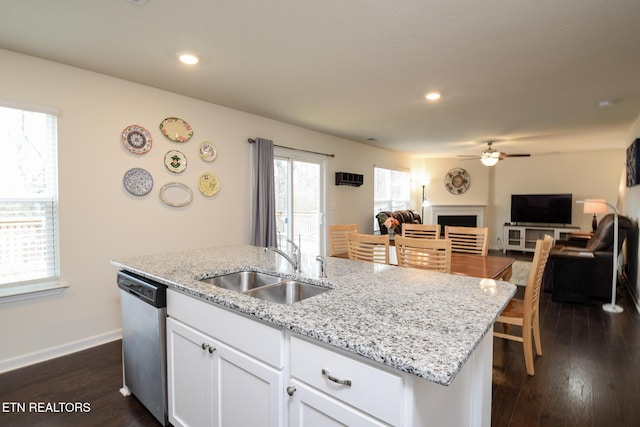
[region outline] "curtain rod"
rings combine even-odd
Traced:
[[[303,152],[321,155],[329,157],[335,157],[335,154],[331,154],[323,153],[307,150],[295,148],[288,147],[274,144],[274,147],[276,147],[288,149]],[[251,138],[250,137],[247,141],[250,143],[256,143],[255,139]]]

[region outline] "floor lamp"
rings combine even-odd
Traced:
[[[430,205],[429,201],[425,198],[425,187],[429,185],[430,181],[425,181],[425,182],[422,186],[422,198],[421,207],[422,223],[425,224],[424,209],[426,207],[430,206]]]
[[[612,290],[611,303],[605,304],[603,306],[603,310],[612,313],[623,313],[623,308],[616,304],[616,292],[617,272],[618,250],[618,211],[614,206],[603,199],[585,199],[576,203],[584,204],[584,213],[594,213],[599,212],[597,205],[601,206],[604,205],[610,207],[614,213],[614,240],[612,274]]]

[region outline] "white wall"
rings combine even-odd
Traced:
[[[621,184],[620,187],[620,191],[621,211],[627,216],[637,222],[640,221],[640,185],[638,185],[631,187]],[[628,135],[628,145],[640,137],[640,117],[639,115],[634,124],[631,128]],[[635,295],[637,299],[640,294],[640,273],[636,278],[636,283],[631,285],[635,287]],[[636,262],[640,264],[640,254],[636,254],[637,256]],[[640,308],[640,300],[636,299],[636,305]]]
[[[427,199],[434,205],[485,205],[485,223],[490,232],[490,249],[498,249],[497,238],[502,238],[502,227],[505,222],[510,221],[510,206],[511,194],[573,193],[573,201],[588,198],[600,198],[617,201],[620,177],[624,168],[625,154],[624,150],[606,150],[604,151],[533,156],[528,158],[515,158],[505,159],[492,168],[485,167],[478,161],[462,161],[458,159],[423,159],[423,165],[426,174],[431,178],[431,183],[427,189]],[[455,167],[462,167],[470,173],[471,183],[469,190],[461,195],[452,195],[444,188],[444,177],[447,171]],[[583,214],[580,205],[574,204],[572,212],[572,224],[583,229],[591,229],[591,216]],[[430,214],[425,211],[425,215],[429,220]]]
[[[358,222],[363,230],[370,229],[372,222],[374,164],[410,169],[410,156],[390,152],[126,81],[6,51],[0,50],[3,77],[0,81],[0,101],[57,108],[61,112],[58,123],[59,151],[59,189],[62,280],[71,286],[58,296],[0,304],[0,371],[118,337],[120,328],[119,295],[115,281],[116,270],[110,264],[110,259],[154,253],[249,242],[250,194],[250,146],[246,138],[262,137],[274,140],[275,144],[337,154],[328,161],[327,206],[336,208],[328,211],[328,222]],[[153,136],[153,147],[146,155],[135,155],[124,149],[120,141],[121,131],[130,124],[145,126]],[[145,197],[130,196],[122,187],[122,175],[132,167],[145,167],[154,177],[154,189]],[[194,192],[193,204],[182,208],[168,207],[159,200],[158,189],[169,181],[180,181],[190,186]],[[169,142],[159,131],[159,123],[167,116],[182,117],[190,123],[194,131],[193,139],[183,144]],[[219,193],[213,198],[203,197],[196,188],[197,178],[203,171],[213,171],[222,183]],[[188,170],[178,175],[167,172],[163,162],[164,154],[171,149],[180,149],[188,158]],[[361,188],[335,187],[333,178],[336,171],[363,173],[365,183]],[[199,144],[206,140],[213,142],[219,151],[218,158],[212,163],[203,162],[197,155]]]
[[[493,217],[492,221],[494,230],[500,231],[503,222],[510,221],[510,194],[534,193],[542,194],[553,193],[569,193],[573,194],[572,224],[581,228],[590,230],[592,217],[583,213],[582,205],[575,204],[575,200],[583,200],[587,198],[601,198],[613,201],[617,200],[618,188],[621,173],[624,167],[624,150],[607,150],[603,151],[534,156],[527,158],[516,158],[503,160],[494,170],[493,178],[494,194],[491,201]],[[491,243],[495,246],[497,233],[493,235]]]

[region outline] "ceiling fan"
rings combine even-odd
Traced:
[[[530,154],[510,154],[498,151],[493,148],[492,145],[495,141],[486,141],[487,148],[482,152],[480,156],[458,156],[461,157],[467,157],[480,159],[482,163],[486,166],[490,167],[495,165],[501,160],[508,157],[530,157]]]

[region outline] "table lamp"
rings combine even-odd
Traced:
[[[606,211],[607,206],[613,210],[614,214],[614,234],[613,263],[612,268],[613,272],[612,277],[612,290],[611,303],[605,304],[602,306],[604,311],[612,313],[623,313],[623,308],[616,304],[616,285],[617,279],[618,241],[618,211],[614,206],[603,199],[586,199],[576,201],[576,203],[583,204],[585,205],[584,212],[589,213],[594,212],[594,218],[595,216],[595,212],[601,212],[599,211],[591,210],[587,212],[587,205],[589,205],[591,209],[595,209],[595,207],[591,208],[591,206],[598,204],[604,206]]]
[[[606,213],[607,209],[607,202],[603,199],[588,199],[584,201],[583,212],[586,214],[593,214],[592,225],[592,231],[595,232],[597,228],[597,219],[596,214]]]

